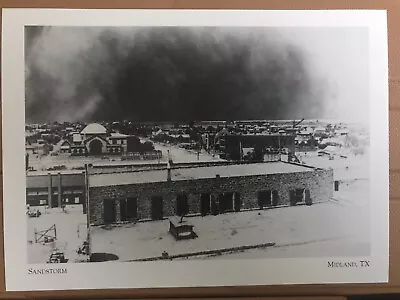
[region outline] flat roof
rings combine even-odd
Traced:
[[[178,181],[202,179],[214,178],[218,175],[222,178],[230,177],[251,176],[288,173],[305,172],[309,172],[314,170],[314,168],[285,162],[267,162],[265,163],[241,164],[233,165],[201,167],[181,168],[171,169],[171,181]],[[126,172],[102,174],[94,174],[89,176],[89,187],[95,187],[124,185],[161,182],[167,182],[167,169],[161,170],[147,170],[132,172]]]
[[[79,186],[83,187],[85,185],[85,181],[84,174],[80,173],[81,174],[62,174],[61,183],[62,187],[72,187]],[[31,175],[26,176],[26,188],[47,188],[49,183],[48,175],[42,175],[37,174]],[[58,185],[58,179],[57,174],[52,173],[52,186],[55,187]]]

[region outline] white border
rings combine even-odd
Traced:
[[[388,281],[389,188],[388,95],[387,20],[386,11],[359,10],[355,11],[279,11],[141,10],[72,10],[50,9],[3,9],[2,59],[3,185],[6,291],[117,288],[175,287],[297,284],[328,283],[371,283]],[[198,26],[310,26],[365,26],[369,28],[370,73],[371,161],[371,227],[371,257],[359,257],[371,261],[371,268],[327,268],[328,259],[300,259],[246,260],[196,261],[129,264],[125,263],[67,264],[68,273],[63,275],[52,275],[32,276],[27,273],[28,266],[21,257],[26,257],[26,240],[18,237],[25,236],[26,225],[25,209],[24,122],[24,90],[23,25],[130,26],[177,25]]]

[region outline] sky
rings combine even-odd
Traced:
[[[366,28],[327,27],[299,28],[176,27],[25,27],[26,123],[57,121],[82,121],[86,122],[127,119],[138,121],[175,121],[261,119],[323,119],[330,118],[368,123],[368,32]]]

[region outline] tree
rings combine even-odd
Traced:
[[[256,145],[253,150],[249,155],[249,160],[253,161],[254,162],[261,162],[264,160],[265,148],[260,145]]]
[[[43,155],[48,155],[53,149],[53,145],[48,144],[44,144],[43,149]]]
[[[141,142],[139,138],[135,136],[129,136],[127,140],[127,151],[130,152],[140,152],[141,150]]]
[[[152,151],[154,150],[154,146],[152,142],[147,141],[147,142],[142,143],[141,146],[141,151],[143,152]]]
[[[208,132],[214,132],[215,130],[213,126],[211,125],[209,125],[206,130]]]

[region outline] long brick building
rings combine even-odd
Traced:
[[[333,171],[279,161],[273,162],[208,166],[170,167],[155,169],[113,173],[93,174],[89,176],[89,217],[91,225],[99,225],[124,221],[157,220],[176,215],[205,215],[272,207],[299,205],[303,204],[308,205],[329,200],[333,194]]]

